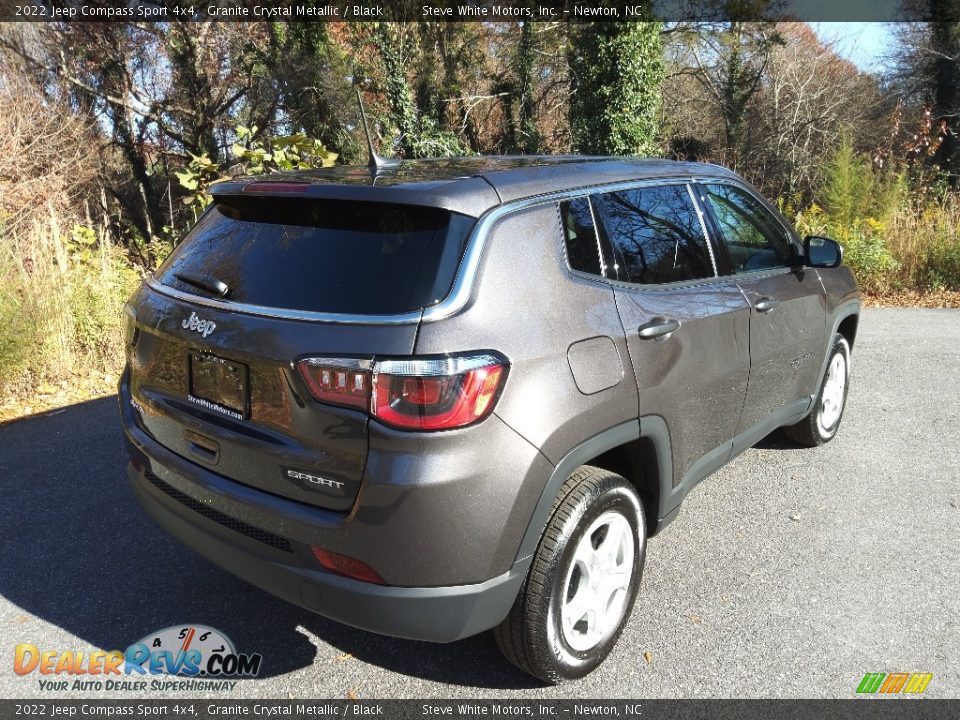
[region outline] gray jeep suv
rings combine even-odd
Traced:
[[[549,682],[584,676],[609,654],[634,606],[649,537],[673,520],[690,488],[779,426],[804,446],[825,443],[836,434],[844,407],[860,306],[858,290],[835,242],[822,238],[801,239],[775,209],[737,175],[718,166],[664,161],[573,157],[478,158],[405,162],[380,175],[350,166],[216,184],[213,204],[161,268],[143,284],[126,307],[127,366],[119,386],[133,493],[154,521],[213,563],[290,602],[360,629],[446,643],[493,628],[502,652],[522,669]]]

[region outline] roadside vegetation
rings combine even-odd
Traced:
[[[361,91],[381,154],[416,157],[517,153],[640,154],[720,163],[737,170],[777,202],[803,233],[837,238],[871,303],[960,306],[960,22],[903,25],[883,73],[864,74],[801,23],[647,23],[598,24],[530,23],[324,23],[0,24],[0,398],[0,420],[113,390],[122,361],[121,305],[142,277],[158,266],[209,201],[208,185],[226,176],[367,161],[354,93]]]

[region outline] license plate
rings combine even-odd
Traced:
[[[238,420],[246,419],[248,415],[249,381],[249,371],[247,365],[206,353],[191,353],[189,357],[190,371],[190,384],[189,399],[193,402],[213,411]]]

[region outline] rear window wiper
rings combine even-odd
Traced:
[[[175,272],[174,276],[178,279],[193,286],[207,291],[221,297],[226,296],[229,291],[228,286],[222,281],[213,277],[186,272]]]

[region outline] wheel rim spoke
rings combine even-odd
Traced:
[[[634,567],[635,543],[633,530],[623,515],[611,510],[597,518],[578,541],[567,576],[561,608],[561,627],[565,640],[574,650],[586,651],[605,641],[619,626],[624,614]]]
[[[824,383],[819,414],[820,424],[824,430],[832,428],[837,422],[842,411],[846,384],[846,362],[844,356],[838,353],[831,360]]]
[[[572,600],[565,605],[562,613],[565,627],[573,629],[581,621],[586,620],[589,627],[595,601],[594,592],[588,587],[583,587],[577,593]]]

